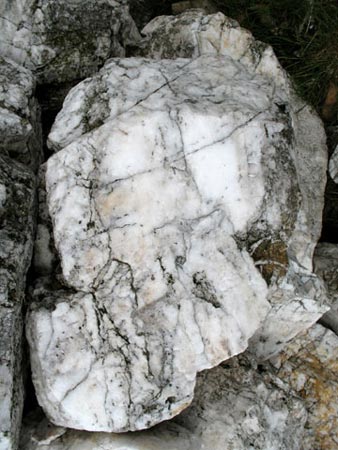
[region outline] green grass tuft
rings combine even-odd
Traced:
[[[214,0],[220,11],[238,21],[241,26],[250,30],[256,38],[271,45],[284,68],[289,72],[300,95],[314,106],[318,112],[322,113],[330,90],[332,104],[332,92],[338,89],[338,0],[267,0]],[[330,117],[325,117],[328,121],[337,122],[337,101],[333,101]]]

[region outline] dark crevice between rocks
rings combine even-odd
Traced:
[[[53,153],[48,149],[46,144],[48,135],[58,113],[62,108],[63,102],[70,89],[79,83],[83,79],[77,79],[70,82],[66,82],[57,84],[48,84],[38,85],[36,89],[36,97],[39,103],[41,110],[42,133],[44,158],[45,162]]]
[[[325,191],[325,203],[323,213],[323,220],[322,233],[320,238],[320,242],[325,242],[338,244],[338,184],[333,181],[327,172],[327,183]],[[331,157],[338,144],[338,126],[326,126],[326,130],[328,150],[328,156]]]

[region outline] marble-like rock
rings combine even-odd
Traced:
[[[18,63],[29,68],[36,74],[39,83],[58,83],[86,77],[96,72],[109,57],[116,56],[124,56],[126,46],[133,44],[139,39],[138,31],[129,13],[127,0],[88,0],[82,1],[70,0],[3,0],[0,6],[0,28],[2,32],[2,38],[0,44],[0,55],[9,57]]]
[[[270,47],[254,40],[249,32],[240,28],[237,23],[221,14],[206,15],[199,11],[190,11],[178,16],[164,16],[156,18],[142,30],[146,37],[141,46],[141,54],[156,59],[182,57],[197,58],[203,54],[222,55],[238,62],[243,71],[262,78],[262,86],[267,84],[277,91],[275,102],[279,105],[280,113],[292,126],[290,152],[295,166],[300,190],[298,208],[290,207],[298,215],[297,220],[289,220],[294,227],[292,236],[281,242],[273,236],[258,243],[259,239],[253,239],[252,252],[258,266],[270,284],[268,298],[272,308],[264,325],[251,342],[252,351],[261,358],[268,358],[277,352],[295,335],[313,324],[327,310],[321,306],[325,297],[325,287],[312,271],[313,252],[321,232],[321,223],[326,179],[327,157],[325,143],[325,134],[320,120],[312,110],[295,95],[286,74],[281,67]],[[163,92],[166,82],[157,71],[148,69],[146,78],[139,77],[137,64],[133,66],[135,70],[127,82],[125,74],[128,67],[116,67],[116,63],[107,64],[98,75],[85,81],[69,93],[49,136],[49,147],[56,152],[106,121],[113,119],[134,106],[159,92]],[[248,90],[248,99],[258,108],[256,92]],[[155,61],[152,67],[156,68]],[[178,71],[177,76],[182,78]]]
[[[335,183],[338,183],[338,146],[337,146],[330,159],[329,164],[329,172],[332,179]]]
[[[185,57],[194,58],[204,54],[225,55],[239,62],[250,72],[261,75],[283,91],[282,100],[280,104],[293,127],[293,145],[290,149],[296,168],[301,194],[298,215],[293,234],[287,246],[287,257],[290,263],[286,276],[270,283],[268,299],[272,307],[263,327],[256,334],[251,343],[251,349],[259,358],[266,359],[277,352],[295,335],[313,324],[325,310],[317,307],[325,298],[325,288],[317,277],[312,275],[312,261],[314,248],[320,236],[326,179],[327,158],[325,142],[326,138],[321,121],[310,107],[298,98],[294,91],[287,75],[280,65],[271,47],[254,39],[250,32],[241,28],[237,22],[226,17],[221,13],[206,15],[198,10],[186,12],[177,16],[164,16],[153,19],[141,32],[145,36],[136,54],[157,59]],[[258,251],[261,264],[257,263],[269,277],[270,268],[285,262],[278,243],[272,242],[268,246],[265,241]]]
[[[228,364],[204,372],[198,375],[193,404],[172,421],[161,424],[142,432],[120,434],[94,433],[71,430],[54,426],[45,419],[33,418],[27,421],[23,430],[21,450],[34,450],[38,448],[45,450],[62,450],[66,448],[70,450],[98,450],[102,448],[109,450],[222,450],[232,448],[238,450],[298,450],[302,442],[307,414],[301,400],[295,397],[287,385],[268,372],[258,371],[248,359],[241,357],[230,360]]]
[[[322,449],[336,449],[338,444],[338,381],[337,377],[338,365],[337,355],[338,347],[338,338],[336,334],[320,325],[315,325],[292,341],[288,345],[272,362],[277,370],[277,376],[293,389],[303,401],[308,412],[308,416],[301,448],[305,450]]]
[[[307,327],[326,310],[314,298],[320,290],[315,275],[297,265],[297,247],[304,239],[309,248],[313,242],[301,234],[302,227],[302,176],[295,161],[300,130],[292,128],[287,93],[266,78],[252,72],[230,57],[209,55],[196,58],[159,61],[137,59],[111,60],[96,76],[81,83],[71,91],[50,135],[50,144],[59,151],[47,161],[46,183],[55,243],[61,262],[64,281],[71,291],[38,288],[27,320],[27,334],[30,345],[33,376],[39,402],[54,423],[80,429],[103,431],[122,431],[146,428],[177,414],[191,402],[197,372],[214,366],[247,348],[248,340],[261,326],[269,310],[266,280],[284,283],[294,315],[286,332],[287,336]],[[325,150],[319,147],[315,170],[321,174],[321,156],[325,161]],[[322,145],[320,133],[313,144]],[[302,236],[296,244],[295,232]]]
[[[5,156],[0,154],[0,337],[0,450],[16,450],[20,427],[23,404],[23,373],[21,365],[22,359],[22,340],[23,326],[22,307],[25,290],[25,280],[31,257],[33,245],[34,226],[35,190],[35,176],[29,169]]]
[[[42,150],[39,108],[34,97],[35,81],[31,72],[8,59],[0,57],[0,131],[1,135],[0,148],[0,153],[8,155],[20,162],[29,166],[35,171],[41,161],[42,155]]]
[[[338,335],[338,245],[329,243],[319,243],[316,248],[314,256],[314,265],[315,271],[324,281],[328,291],[328,297],[332,308],[322,316],[320,320],[320,323],[331,329]]]

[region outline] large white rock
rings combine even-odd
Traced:
[[[266,78],[254,73],[227,56],[202,56],[194,60],[158,61],[135,59],[110,61],[94,79],[84,81],[72,90],[50,136],[54,149],[64,148],[48,160],[46,177],[49,209],[53,223],[55,244],[60,256],[64,281],[78,293],[37,288],[35,296],[45,299],[32,305],[27,324],[27,335],[30,343],[33,377],[39,401],[51,419],[57,424],[87,430],[119,431],[145,428],[176,415],[191,402],[196,374],[246,349],[249,339],[261,325],[268,311],[267,287],[257,265],[268,279],[287,280],[291,299],[301,291],[295,260],[288,260],[288,247],[297,225],[302,191],[294,162],[296,132],[291,126],[287,93]],[[305,327],[322,313],[321,306],[300,296],[296,306],[303,312],[307,307],[310,313],[298,328]],[[265,271],[266,262],[273,248],[278,254]]]
[[[327,158],[325,142],[326,137],[320,120],[311,108],[297,97],[285,72],[280,65],[271,47],[254,39],[250,32],[241,28],[237,22],[226,17],[221,13],[206,15],[201,11],[187,11],[179,16],[162,16],[154,19],[141,31],[145,37],[139,47],[137,54],[155,59],[184,57],[195,58],[203,54],[226,55],[243,64],[249,72],[261,75],[275,86],[281,88],[284,94],[280,106],[285,112],[293,128],[293,144],[290,149],[297,171],[297,176],[301,193],[301,199],[292,237],[288,243],[287,252],[290,264],[286,276],[272,282],[269,288],[268,298],[272,308],[261,330],[257,332],[251,343],[251,349],[260,358],[267,358],[280,350],[286,342],[303,330],[312,325],[325,310],[319,306],[325,298],[325,290],[323,284],[312,273],[312,261],[314,249],[321,233],[322,212],[324,204],[324,192],[326,181]],[[261,266],[270,272],[270,268],[280,264],[285,258],[273,239],[270,246],[265,241],[259,250]]]
[[[36,73],[39,83],[58,83],[78,79],[93,74],[110,56],[125,56],[125,46],[135,43],[139,37],[136,27],[129,13],[128,2],[124,0],[57,0],[3,0],[0,5],[0,27],[1,31],[0,55],[8,57],[20,64],[31,69]]]

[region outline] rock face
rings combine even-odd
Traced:
[[[0,333],[1,337],[0,352],[0,450],[15,450],[20,428],[21,416],[23,405],[23,372],[21,367],[23,322],[22,317],[22,306],[25,289],[25,279],[31,256],[33,244],[35,193],[35,177],[29,169],[5,156],[0,155]]]
[[[2,138],[0,145],[0,337],[0,450],[16,449],[21,420],[23,404],[22,336],[23,328],[22,307],[24,298],[26,274],[29,266],[33,247],[35,212],[35,177],[33,171],[38,167],[41,156],[40,128],[38,123],[39,115],[37,105],[33,98],[34,82],[32,74],[12,61],[0,57],[0,130]]]
[[[299,209],[292,236],[287,246],[287,257],[280,243],[275,241],[263,242],[254,253],[259,261],[258,265],[266,279],[271,279],[271,267],[276,273],[276,267],[284,267],[270,284],[268,298],[272,308],[263,327],[257,332],[251,343],[252,351],[259,357],[264,359],[271,356],[280,350],[286,342],[316,321],[325,310],[317,307],[325,297],[325,290],[321,282],[312,273],[312,260],[314,248],[320,236],[323,205],[323,194],[325,189],[327,160],[324,131],[321,122],[311,109],[297,98],[285,73],[278,62],[271,48],[265,44],[254,40],[251,33],[239,27],[238,23],[220,13],[207,15],[200,11],[189,11],[176,17],[168,16],[157,17],[141,31],[146,36],[140,44],[138,54],[144,56],[158,59],[184,57],[195,58],[203,54],[226,55],[239,62],[251,73],[259,74],[283,90],[282,99],[277,101],[293,127],[293,146],[290,150],[296,168],[300,191]],[[287,271],[285,263],[286,258],[289,262]]]
[[[127,433],[123,435],[81,432],[53,426],[45,420],[34,420],[27,424],[23,431],[21,450],[32,450],[38,447],[47,450],[52,450],[68,448],[75,450],[86,449],[95,450],[103,447],[109,450],[119,449],[148,450],[170,449],[177,450],[221,450],[233,448],[237,450],[257,449],[262,450],[298,450],[302,442],[307,414],[302,402],[294,397],[288,386],[269,372],[259,373],[246,357],[239,358],[234,358],[225,366],[221,366],[202,373],[198,377],[194,400],[191,406],[173,421],[167,422],[141,433]]]
[[[27,335],[30,343],[33,378],[40,403],[54,423],[80,429],[103,431],[125,431],[145,428],[176,415],[192,401],[196,373],[245,350],[249,339],[261,326],[268,312],[266,279],[276,294],[285,289],[286,312],[298,313],[285,332],[285,339],[307,327],[325,311],[313,298],[319,294],[318,281],[309,268],[300,270],[298,258],[307,266],[314,238],[303,220],[315,221],[304,198],[313,187],[298,172],[298,165],[305,155],[298,155],[307,141],[303,130],[290,112],[294,107],[285,89],[228,56],[206,55],[193,59],[154,61],[131,58],[110,61],[96,76],[81,83],[71,91],[49,137],[50,146],[59,151],[47,162],[46,176],[49,211],[53,222],[55,245],[60,256],[64,281],[71,291],[57,290],[41,285],[37,288],[27,323]],[[319,135],[313,144],[318,144],[315,172],[324,175],[325,152]],[[306,286],[307,297],[300,282],[311,279]],[[304,253],[300,244],[305,242],[310,250]],[[321,132],[315,117],[311,115],[313,125]],[[309,162],[305,173],[314,168]],[[297,323],[301,314],[304,318],[301,324]]]
[[[27,67],[35,72],[39,83],[63,82],[88,76],[96,72],[110,56],[125,56],[125,46],[134,44],[139,37],[136,27],[129,13],[127,1],[121,0],[94,0],[76,1],[63,0],[55,2],[54,0],[24,0],[20,1],[4,0],[0,6],[0,28],[2,32],[2,39],[0,45],[0,55],[6,56]]]
[[[35,81],[31,72],[18,65],[14,62],[0,57],[0,83],[1,87],[0,92],[0,132],[2,138],[0,144],[0,153],[6,154],[36,170],[42,158],[41,151],[41,134],[39,122],[39,110],[36,102],[33,96],[35,85]]]
[[[308,419],[305,426],[306,430],[301,447],[305,450],[322,449],[333,449],[337,447],[338,437],[338,406],[337,391],[338,387],[337,376],[338,364],[337,360],[338,338],[336,334],[320,325],[315,325],[290,343],[273,362],[278,371],[277,375],[295,391],[304,400],[304,404],[308,412]]]

